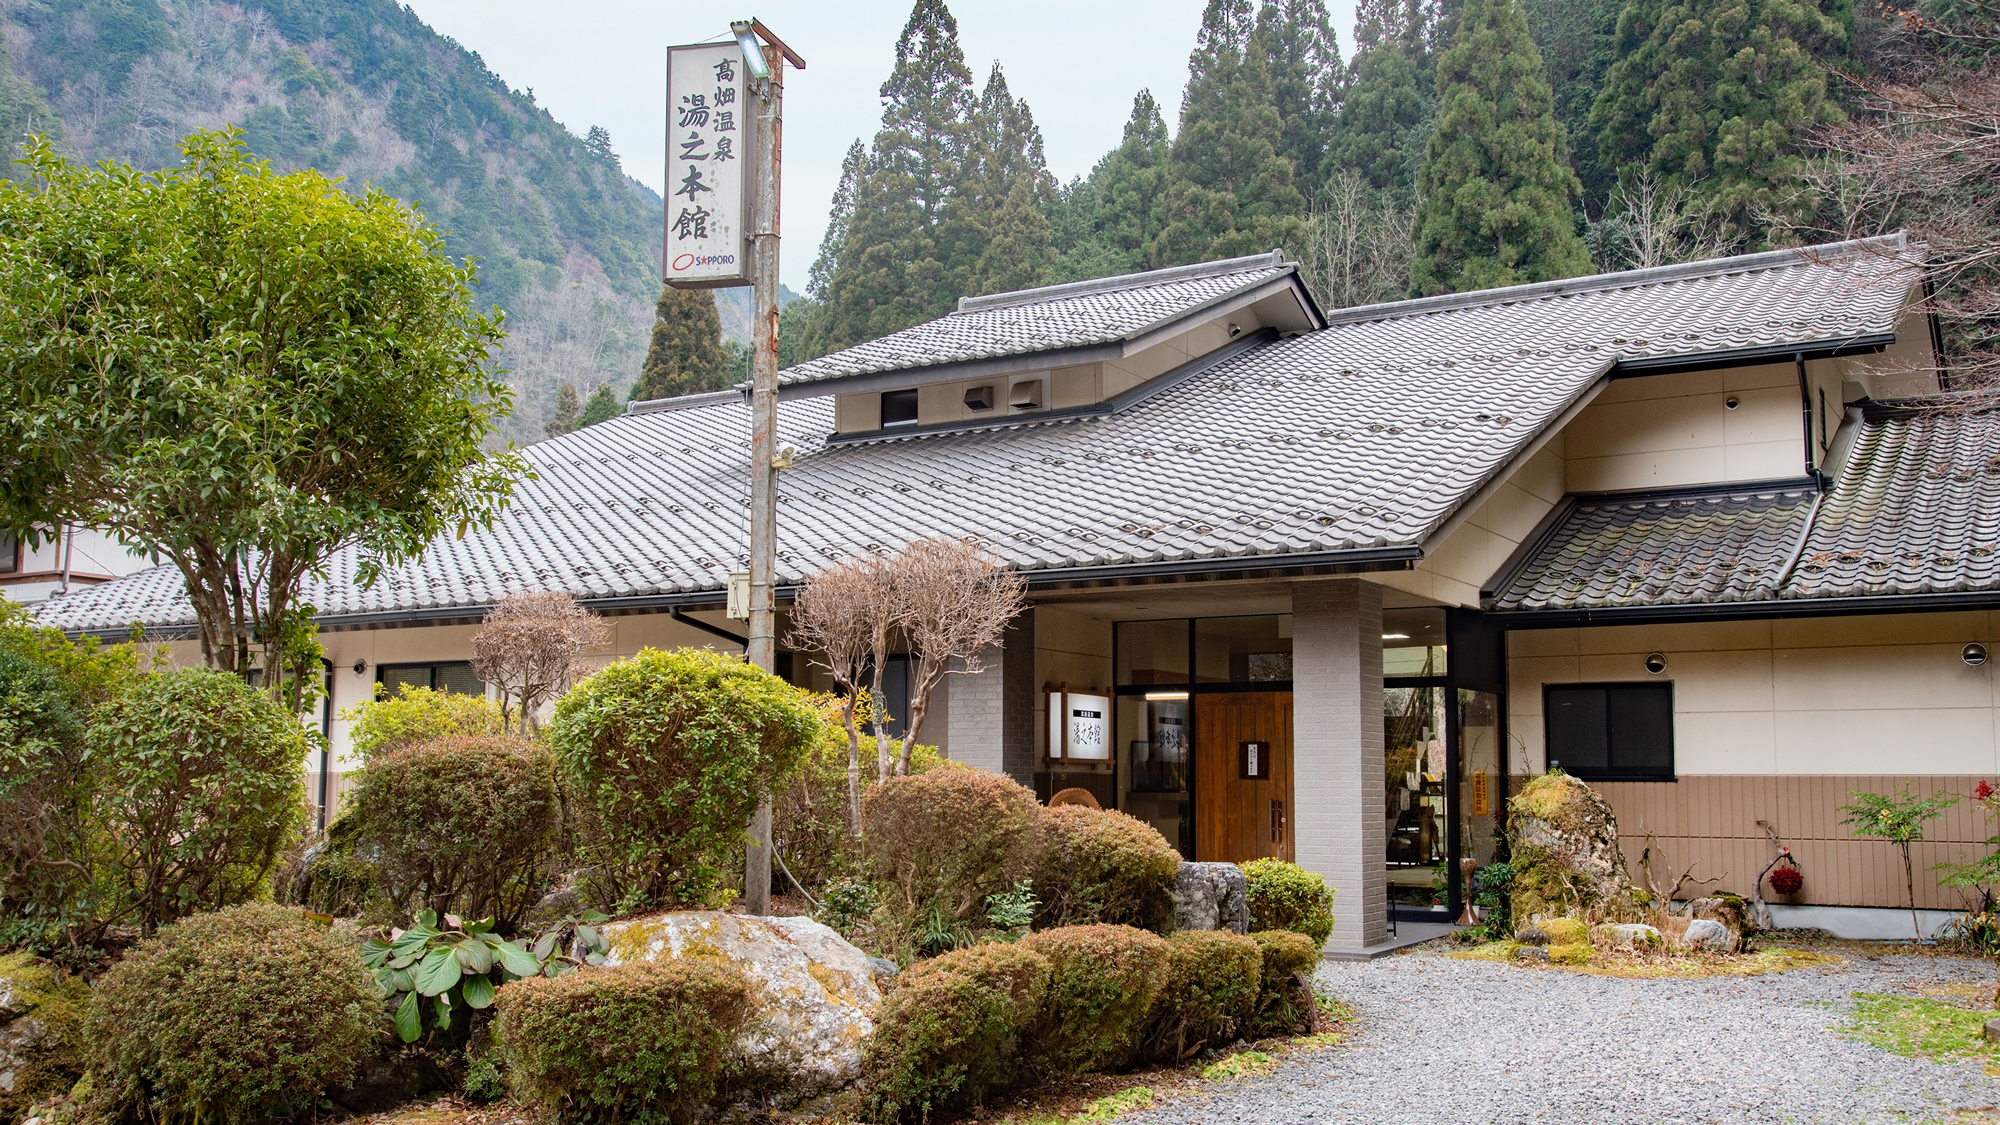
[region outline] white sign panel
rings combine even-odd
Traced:
[[[669,48],[668,56],[667,159],[664,272],[669,284],[690,288],[750,285],[751,224],[756,152],[754,96],[747,83],[741,48],[734,42]]]
[[[1063,700],[1067,726],[1067,743],[1065,756],[1068,760],[1109,762],[1111,756],[1110,721],[1111,701],[1108,697],[1067,692]]]

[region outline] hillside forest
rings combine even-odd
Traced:
[[[1364,0],[1346,53],[1320,0],[1208,0],[1174,123],[1150,91],[1136,91],[1120,142],[1087,175],[1062,184],[1049,172],[1033,113],[997,64],[982,78],[968,68],[945,0],[916,0],[882,91],[880,129],[850,146],[804,298],[782,293],[781,363],[791,364],[947,313],[960,297],[1285,248],[1326,308],[1682,261],[1909,225],[1923,207],[1992,218],[1991,179],[1939,165],[1925,194],[1872,187],[1850,169],[1927,128],[1895,98],[1968,66],[1991,85],[1991,41],[1965,31],[1993,24],[1987,0],[1923,0],[1939,10],[1853,9],[1850,0]],[[81,158],[166,167],[186,132],[235,123],[253,152],[283,170],[309,167],[392,192],[445,230],[452,254],[478,256],[481,294],[508,314],[500,363],[517,397],[502,437],[526,442],[618,414],[626,400],[720,389],[747,373],[749,291],[662,292],[657,262],[662,200],[624,172],[610,135],[594,125],[581,138],[395,0],[16,0],[1,8],[0,128],[42,134]]]

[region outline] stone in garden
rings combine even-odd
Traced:
[[[1591,961],[1594,955],[1594,949],[1588,941],[1553,945],[1546,948],[1546,954],[1549,962],[1559,964],[1582,964]]]
[[[1663,944],[1663,938],[1659,930],[1650,925],[1634,923],[1610,923],[1596,926],[1591,931],[1592,941],[1623,950],[1640,950],[1659,949]]]
[[[1236,864],[1219,862],[1183,862],[1169,888],[1174,910],[1174,927],[1183,930],[1228,930],[1243,935],[1248,930],[1247,884],[1243,872]]]
[[[29,1106],[42,1098],[66,1092],[82,1071],[84,1021],[90,995],[88,986],[78,977],[59,982],[51,965],[23,950],[0,958],[0,1120],[20,1120]]]
[[[1579,919],[1563,917],[1535,919],[1534,923],[1548,936],[1547,945],[1568,945],[1588,942],[1590,937],[1588,926]]]
[[[750,1071],[783,1093],[801,1096],[843,1086],[859,1077],[861,1043],[874,1028],[870,1014],[882,996],[869,957],[826,925],[803,917],[754,917],[711,911],[680,911],[608,923],[601,927],[609,945],[608,965],[691,956],[723,957],[738,964],[763,994],[759,1012],[737,1044]]]
[[[1638,921],[1642,915],[1619,845],[1615,816],[1608,803],[1581,781],[1563,774],[1545,774],[1530,781],[1508,804],[1507,832],[1515,874],[1510,889],[1515,916],[1532,919],[1535,915],[1599,917],[1609,921]]]
[[[1540,947],[1550,944],[1551,939],[1549,933],[1538,925],[1531,922],[1520,929],[1515,936],[1517,940],[1524,945]]]
[[[1735,947],[1735,939],[1726,926],[1714,919],[1697,918],[1690,921],[1682,940],[1687,949],[1730,953]]]
[[[1735,948],[1741,948],[1743,935],[1754,928],[1750,921],[1749,904],[1739,896],[1731,894],[1697,898],[1688,903],[1688,917],[1699,919],[1711,919],[1720,923],[1730,931]]]
[[[1523,944],[1515,948],[1512,952],[1513,959],[1525,962],[1549,962],[1549,954],[1546,948],[1540,944]]]

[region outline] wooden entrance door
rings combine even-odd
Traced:
[[[1293,699],[1289,691],[1200,694],[1195,701],[1195,742],[1196,858],[1201,861],[1241,862],[1264,857],[1294,859],[1292,823]],[[1257,773],[1269,776],[1246,778],[1245,743],[1257,743]]]

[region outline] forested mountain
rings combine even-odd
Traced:
[[[807,297],[787,310],[781,341],[789,363],[896,330],[948,310],[960,295],[1102,276],[1285,247],[1327,306],[1558,278],[1785,244],[1816,228],[1808,162],[1860,91],[1838,75],[1864,73],[1891,9],[1858,23],[1850,0],[1360,0],[1353,54],[1344,61],[1323,0],[1208,0],[1176,123],[1168,127],[1151,92],[1139,91],[1120,143],[1085,178],[1053,186],[1029,105],[1008,95],[999,66],[977,95],[944,0],[916,0],[886,85],[881,130],[851,148]]]
[[[452,253],[480,256],[481,297],[506,309],[508,338],[501,359],[518,394],[507,437],[538,440],[565,381],[586,395],[610,383],[621,398],[639,372],[653,323],[661,198],[623,173],[609,136],[596,127],[579,139],[536,105],[531,93],[513,91],[474,54],[436,33],[393,0],[246,0],[224,5],[194,0],[18,0],[3,9],[8,62],[0,115],[9,128],[53,133],[78,158],[122,160],[142,168],[177,162],[176,141],[189,130],[239,124],[252,151],[282,170],[309,167],[381,188],[416,204],[446,232]],[[733,308],[740,330],[747,330],[747,308]]]

